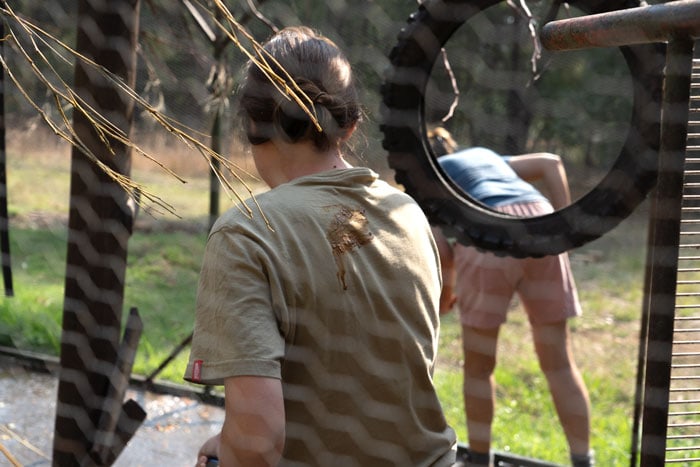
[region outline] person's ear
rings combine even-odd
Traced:
[[[351,127],[350,127],[346,130],[344,135],[340,138],[340,142],[343,143],[349,139],[357,128],[357,122],[353,123]]]

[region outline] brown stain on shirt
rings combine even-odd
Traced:
[[[337,276],[343,290],[347,290],[347,284],[345,279],[346,271],[344,259],[345,255],[355,249],[358,249],[372,241],[374,235],[369,231],[368,222],[364,210],[353,209],[344,205],[328,206],[337,210],[333,217],[327,233],[327,237],[330,243],[333,253],[335,262],[338,269]]]

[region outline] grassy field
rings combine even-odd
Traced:
[[[572,322],[575,352],[590,392],[593,408],[593,446],[600,466],[629,466],[630,435],[636,370],[646,232],[646,206],[641,207],[610,234],[570,253],[585,314]],[[208,200],[206,167],[197,154],[183,154],[164,145],[158,148],[160,158],[188,180],[185,185],[137,160],[134,165],[133,177],[172,206],[177,215],[168,213],[154,216],[142,213],[129,246],[125,308],[137,307],[145,324],[134,372],[144,375],[154,370],[180,341],[190,334],[197,277],[207,229]],[[69,164],[68,149],[59,145],[20,145],[8,151],[8,182],[11,246],[15,297],[0,299],[0,344],[57,355],[60,338],[65,262]],[[503,328],[499,349],[497,413],[494,428],[494,448],[553,462],[567,463],[567,449],[542,376],[535,360],[527,319],[516,303],[508,323]],[[440,354],[435,379],[449,419],[463,442],[466,438],[461,391],[461,344],[456,316],[450,314],[443,319]],[[159,377],[180,383],[187,352],[183,352]],[[252,171],[251,160],[240,159],[241,166]],[[232,203],[222,197],[223,209]]]

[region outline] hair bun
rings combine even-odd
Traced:
[[[241,114],[247,127],[253,126],[261,128],[266,127],[270,138],[277,136],[289,142],[311,141],[320,150],[325,150],[343,141],[347,133],[361,118],[361,110],[357,92],[348,60],[333,42],[323,36],[318,36],[307,28],[293,28],[283,30],[266,43],[264,48],[280,69],[277,74],[287,79],[287,85],[292,89],[282,90],[271,83],[268,75],[255,63],[250,61],[246,78],[241,90]]]

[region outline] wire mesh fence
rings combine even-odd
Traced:
[[[55,461],[65,466],[88,454],[96,464],[111,464],[145,415],[136,404],[122,403],[132,355],[135,374],[180,381],[186,361],[182,345],[190,336],[199,264],[211,219],[239,200],[264,190],[238,128],[236,93],[251,43],[242,33],[228,34],[220,26],[236,31],[216,2],[149,0],[129,2],[135,12],[112,11],[108,2],[93,0],[82,2],[21,0],[2,2],[5,36],[2,57],[5,68],[5,126],[7,133],[7,189],[15,297],[0,321],[0,345],[58,355],[85,375],[67,377],[59,388],[57,431]],[[552,53],[542,49],[536,34],[543,23],[606,8],[605,2],[508,1],[438,2],[449,8],[467,5],[468,16],[443,47],[430,73],[421,108],[423,126],[445,125],[462,145],[489,146],[504,154],[544,151],[563,155],[575,200],[592,191],[624,151],[635,109],[634,74],[621,48]],[[432,47],[434,31],[414,29],[419,3],[402,0],[351,2],[344,0],[226,1],[231,16],[259,42],[283,26],[302,24],[318,29],[346,51],[360,84],[365,111],[360,133],[349,144],[354,163],[375,169],[386,181],[395,182],[383,142],[382,116],[411,103],[387,101],[386,78],[406,37],[406,27]],[[107,121],[121,129],[109,134],[115,151],[112,178],[92,171],[75,180],[73,120],[81,104],[93,109],[100,97],[84,105],[69,93],[79,79],[75,66],[85,59],[74,52],[82,36],[87,47],[103,44],[123,62],[124,76],[113,70],[119,82],[133,80],[133,93],[120,91],[122,111],[111,101],[101,103]],[[105,197],[71,222],[69,206],[72,190],[91,191]],[[76,275],[69,258],[102,258],[94,269]],[[100,250],[100,243],[108,233],[121,250]],[[104,76],[101,66],[84,65],[84,74]],[[104,192],[101,184],[116,181],[118,194]],[[75,438],[87,440],[80,449],[66,448]],[[76,316],[72,329],[66,329],[66,310]],[[406,80],[419,80],[423,70],[408,71]],[[91,242],[77,233],[88,231],[102,240]],[[136,36],[132,51],[124,26]],[[133,120],[128,140],[119,140],[127,131],[129,117]],[[98,86],[111,87],[115,82],[105,78]],[[102,410],[114,400],[119,410]],[[75,412],[87,409],[85,417],[76,419]],[[89,59],[105,58],[95,49]],[[112,221],[123,224],[114,235]],[[99,117],[88,112],[88,122]],[[71,297],[71,286],[81,293]],[[117,174],[130,174],[125,182]]]

